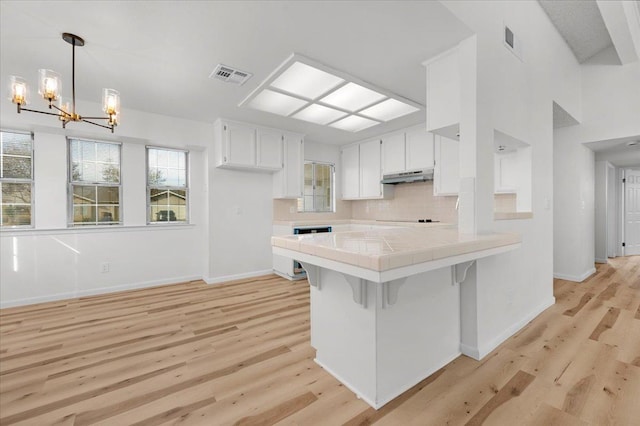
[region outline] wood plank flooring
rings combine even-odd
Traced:
[[[314,352],[309,343],[309,288],[307,282],[292,282],[273,276],[213,286],[198,281],[148,289],[0,310],[0,424],[49,425],[275,425],[615,425],[640,425],[640,256],[612,259],[609,264],[597,266],[597,273],[581,284],[556,279],[554,286],[557,302],[480,362],[461,356],[376,412],[313,362]]]

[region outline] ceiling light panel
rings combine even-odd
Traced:
[[[271,84],[272,87],[309,99],[314,99],[339,85],[345,81],[343,79],[334,75],[300,62],[295,62],[277,78]]]
[[[291,117],[298,119],[318,124],[325,125],[347,115],[347,113],[331,108],[316,104],[311,104]]]
[[[355,83],[351,82],[320,99],[320,102],[349,111],[354,112],[374,103],[386,98],[386,96],[373,90],[364,87]]]
[[[330,124],[330,126],[336,128],[347,131],[353,132],[357,132],[365,129],[372,126],[379,124],[379,122],[365,118],[354,115],[351,115],[343,119]]]
[[[382,121],[389,121],[402,116],[418,111],[420,109],[394,99],[388,99],[359,112],[361,114]]]
[[[249,105],[252,108],[284,116],[288,116],[308,103],[309,102],[266,89],[265,89],[254,98]]]

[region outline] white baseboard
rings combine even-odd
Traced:
[[[5,301],[0,301],[0,308],[4,308],[34,304],[68,299],[72,299],[80,297],[110,293],[129,290],[186,282],[201,279],[201,276],[186,276],[184,277],[176,277],[168,279],[156,280],[113,286],[67,292],[21,299],[17,299]]]
[[[596,271],[595,267],[594,267],[589,270],[585,271],[583,274],[579,275],[570,275],[559,273],[554,272],[553,276],[555,278],[570,281],[577,282],[581,282],[588,278],[595,273],[596,273]]]
[[[207,277],[203,279],[207,284],[216,284],[231,281],[250,278],[272,274],[274,274],[273,269],[266,269],[268,270],[254,271],[252,272],[239,274],[222,276],[218,277]]]
[[[479,345],[478,347],[475,347],[461,343],[460,346],[460,351],[464,354],[479,361],[492,351],[502,343],[521,329],[532,320],[536,318],[540,314],[551,306],[555,304],[555,298],[552,297],[535,308],[520,320],[509,327],[496,337],[490,341]]]
[[[599,263],[604,264],[608,263],[608,259],[606,257],[605,259],[599,258],[595,258],[595,263]]]

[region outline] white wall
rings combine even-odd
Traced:
[[[595,208],[593,188],[594,158],[593,153],[582,145],[583,143],[640,136],[640,62],[623,65],[613,65],[611,56],[614,52],[609,48],[592,58],[581,66],[582,96],[582,117],[579,125],[556,129],[554,160],[556,165],[554,178],[555,190],[554,198],[562,203],[555,208],[554,229],[556,230],[554,250],[555,254],[554,271],[556,276],[580,282],[593,271],[595,234],[593,212]]]
[[[602,161],[595,161],[594,192],[594,202],[595,206],[594,219],[595,251],[595,262],[602,263],[607,263],[608,235],[608,213],[607,209],[608,173],[609,163]]]
[[[212,125],[128,110],[123,112],[123,121],[114,134],[86,124],[72,122],[64,132],[54,118],[28,113],[16,114],[15,109],[3,107],[0,124],[3,130],[29,130],[34,132],[35,228],[30,230],[1,230],[0,235],[0,303],[3,307],[153,285],[178,282],[202,278],[208,261],[207,238],[207,161],[204,151],[211,141]],[[66,135],[70,136],[122,142],[122,210],[123,226],[96,228],[67,228],[67,176]],[[145,144],[190,149],[190,225],[146,226]],[[100,111],[98,104],[79,103],[79,111]],[[100,272],[102,262],[109,262],[109,273]]]
[[[595,178],[594,153],[583,145],[575,142],[568,134],[568,127],[554,129],[554,220],[553,224],[554,236],[554,277],[580,282],[595,272],[594,263],[594,186]]]
[[[553,195],[553,143],[552,106],[554,99],[575,117],[581,117],[580,94],[580,71],[578,63],[537,2],[483,2],[451,1],[444,4],[476,33],[476,51],[465,45],[468,62],[472,64],[475,53],[477,72],[467,71],[471,67],[463,66],[461,134],[461,176],[468,179],[476,197],[464,206],[462,196],[459,220],[461,228],[470,230],[469,221],[475,219],[477,231],[508,231],[520,233],[524,239],[519,250],[477,261],[475,275],[461,286],[463,304],[467,298],[477,298],[477,311],[463,320],[476,324],[478,341],[470,341],[482,356],[554,302],[553,293],[553,213],[551,206]],[[494,129],[499,129],[531,145],[532,172],[531,207],[534,219],[513,221],[493,221],[493,139]],[[522,62],[505,48],[502,41],[505,22],[523,42],[524,57]]]

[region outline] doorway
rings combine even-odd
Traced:
[[[625,169],[624,174],[624,195],[623,200],[624,204],[623,208],[624,216],[623,224],[624,228],[623,252],[625,256],[636,255],[640,255],[640,169]]]

